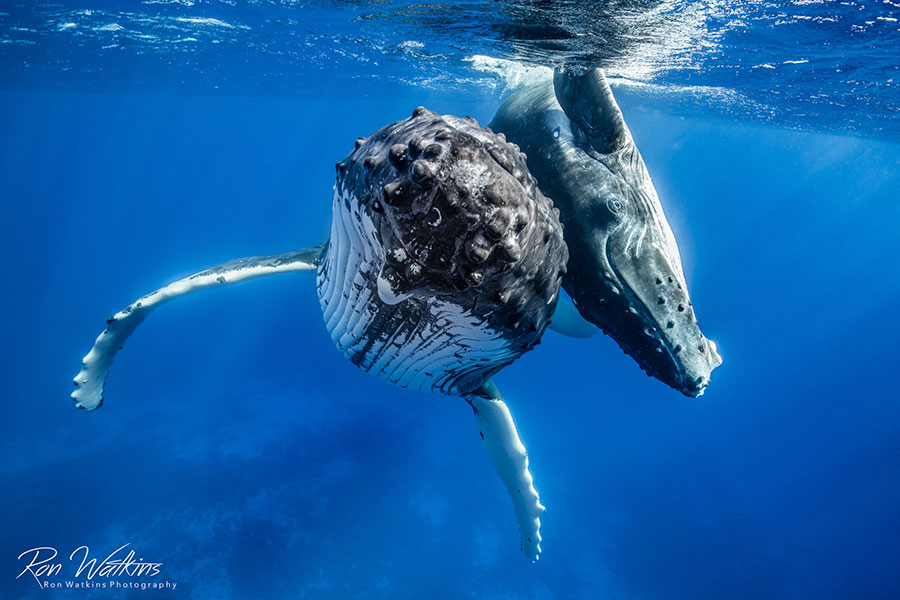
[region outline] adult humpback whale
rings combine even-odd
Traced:
[[[722,362],[714,343],[701,334],[688,293],[677,244],[664,214],[657,193],[602,71],[577,67],[559,67],[552,78],[516,91],[502,105],[489,126],[525,151],[529,168],[542,190],[559,209],[570,257],[563,286],[576,304],[577,314],[561,303],[553,322],[568,333],[591,332],[591,327],[577,326],[578,314],[611,336],[649,374],[689,396],[699,396],[707,388],[711,372]]]
[[[556,209],[541,193],[518,149],[470,119],[439,115],[420,107],[410,117],[357,140],[356,147],[337,167],[331,234],[328,243],[288,253],[233,260],[177,281],[143,297],[108,319],[106,327],[82,362],[72,396],[78,407],[89,411],[101,406],[105,380],[117,350],[151,311],[169,300],[202,289],[283,272],[317,272],[317,290],[327,330],[338,349],[355,365],[376,376],[403,387],[464,397],[472,406],[487,453],[512,499],[522,538],[522,551],[532,561],[540,554],[540,515],[543,511],[528,468],[528,458],[507,407],[490,377],[538,344],[554,310],[568,255]]]

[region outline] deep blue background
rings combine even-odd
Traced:
[[[705,333],[717,342],[725,361],[703,398],[690,400],[644,376],[610,339],[570,340],[548,332],[542,345],[497,377],[526,443],[544,505],[542,557],[534,566],[522,559],[511,505],[483,454],[468,407],[459,399],[411,393],[383,383],[355,369],[333,349],[322,325],[312,276],[287,275],[187,297],[158,311],[132,337],[110,374],[104,408],[83,414],[67,399],[72,377],[107,315],[166,282],[227,259],[317,244],[328,236],[333,163],[351,150],[353,141],[421,105],[489,121],[498,98],[424,92],[420,86],[364,98],[265,98],[0,92],[0,188],[5,285],[0,300],[3,368],[0,596],[7,598],[179,597],[198,598],[892,598],[900,596],[900,410],[896,393],[900,286],[900,145],[883,142],[742,126],[726,121],[683,119],[622,104],[681,245],[694,303]],[[179,585],[177,593],[39,590],[33,580],[17,579],[19,552],[38,545],[54,546],[65,556],[80,544],[107,553],[128,541]]]

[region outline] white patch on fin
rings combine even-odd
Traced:
[[[522,553],[532,562],[537,561],[540,554],[540,516],[545,510],[534,487],[526,449],[520,439],[510,412],[493,381],[487,381],[476,394],[466,397],[474,410],[477,423],[488,456],[512,499],[521,537]]]
[[[252,257],[233,260],[181,279],[142,297],[118,313],[108,319],[106,329],[99,335],[90,351],[82,361],[82,368],[74,380],[76,389],[71,396],[79,409],[94,410],[102,404],[104,384],[115,356],[129,336],[152,311],[169,300],[200,290],[278,273],[315,271],[325,247],[324,245],[280,254]]]

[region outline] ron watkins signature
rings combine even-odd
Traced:
[[[88,546],[84,545],[77,548],[69,555],[69,562],[74,563],[81,559],[73,577],[78,578],[84,575],[88,581],[96,577],[103,578],[154,576],[159,575],[163,563],[145,562],[142,557],[135,560],[136,552],[131,548],[126,555],[120,554],[132,544],[126,543],[101,560],[91,556]],[[63,568],[63,562],[54,562],[59,553],[52,547],[36,547],[20,553],[18,560],[25,560],[29,562],[15,579],[18,579],[27,573],[32,575],[40,586],[43,578],[59,575]]]

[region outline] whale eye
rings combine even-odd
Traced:
[[[606,205],[609,211],[614,214],[618,215],[622,209],[622,203],[618,200],[610,198],[606,200]]]

